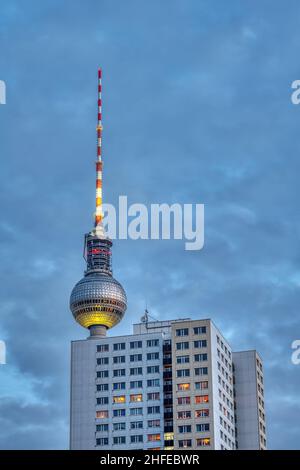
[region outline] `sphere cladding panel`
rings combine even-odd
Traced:
[[[119,322],[122,318],[126,310],[127,304],[126,294],[121,284],[112,277],[108,275],[98,274],[93,274],[85,277],[76,284],[71,294],[70,303],[71,310],[76,320],[83,326],[87,328],[93,325],[100,324],[110,328]]]

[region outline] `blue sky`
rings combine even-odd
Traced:
[[[300,338],[299,293],[300,278],[299,217],[299,143],[300,107],[291,104],[291,82],[299,78],[300,6],[298,1],[239,0],[142,1],[78,0],[2,0],[0,7],[0,77],[7,85],[7,104],[0,107],[0,205],[0,338],[7,343],[7,365],[0,367],[0,447],[5,449],[22,448],[68,448],[69,364],[70,341],[87,335],[74,321],[68,307],[70,290],[83,274],[82,235],[91,228],[94,198],[94,176],[97,67],[103,68],[104,178],[104,199],[114,204],[121,194],[128,196],[129,202],[205,203],[205,245],[202,251],[187,252],[180,241],[116,241],[113,253],[114,274],[127,291],[128,308],[125,318],[112,334],[131,333],[131,323],[138,321],[147,302],[150,313],[161,319],[189,316],[195,318],[210,316],[224,333],[234,349],[257,349],[264,358],[268,438],[268,448],[299,448],[299,406],[300,367],[291,364],[291,341]]]

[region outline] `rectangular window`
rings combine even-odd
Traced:
[[[108,378],[109,376],[109,371],[107,370],[99,370],[101,371],[97,371],[97,378]]]
[[[188,355],[184,356],[177,356],[177,364],[182,364],[189,363],[190,361],[190,359]]]
[[[117,369],[113,370],[113,377],[118,377],[125,376],[126,374],[126,370],[124,369]]]
[[[126,409],[115,409],[117,410],[113,410],[113,417],[124,417],[126,414]]]
[[[109,350],[109,344],[100,344],[102,345],[97,345],[97,352],[108,352]]]
[[[97,425],[96,426],[96,432],[108,432],[109,428],[109,425],[107,424],[99,424]]]
[[[194,348],[206,348],[207,346],[207,340],[196,340],[198,341],[194,341]]]
[[[97,358],[97,365],[108,365],[109,361],[109,358],[107,357],[100,357],[102,358]]]
[[[202,367],[198,368],[195,368],[195,374],[196,376],[207,375],[208,373],[208,368],[206,367]]]
[[[130,349],[135,349],[142,348],[142,341],[134,341],[130,342]]]
[[[133,421],[135,422],[131,422],[130,425],[130,429],[143,429],[143,421]]]
[[[194,335],[206,334],[206,326],[202,326],[200,327],[194,327]]]
[[[143,382],[140,380],[136,380],[138,381],[131,381],[130,384],[130,389],[141,388],[143,387]]]
[[[125,395],[120,395],[122,396],[114,396],[113,399],[113,404],[122,404],[126,402],[126,398]]]
[[[180,391],[186,391],[190,390],[190,383],[179,383],[181,384],[177,384],[177,390]]]
[[[153,407],[148,407],[147,410],[148,414],[159,414],[160,412],[160,406],[151,406]]]
[[[143,400],[143,395],[141,394],[133,394],[131,395],[130,396],[130,402],[142,402]]]
[[[147,382],[147,387],[159,387],[160,385],[160,380],[158,379],[148,379]]]
[[[149,428],[153,428],[160,427],[160,420],[158,419],[156,420],[149,420],[148,422],[148,426]]]
[[[113,390],[125,390],[126,386],[126,383],[124,382],[120,382],[118,383],[113,383]]]
[[[197,446],[202,447],[210,446],[210,438],[199,438],[201,439],[196,439]]]
[[[147,369],[147,374],[158,373],[159,373],[159,366],[157,365],[155,366],[148,366]]]
[[[160,393],[158,392],[152,392],[147,394],[147,400],[150,401],[160,400]]]
[[[202,424],[197,424],[196,427],[196,431],[199,432],[209,431],[209,423],[200,423]]]
[[[151,353],[147,353],[147,361],[150,360],[158,360],[159,358],[159,352],[153,352]]]
[[[132,435],[131,438],[131,443],[142,443],[143,441],[143,435]]]
[[[118,437],[114,437],[113,440],[113,444],[118,445],[127,443],[126,442],[126,437],[124,436],[116,436]]]
[[[99,446],[107,446],[109,442],[108,438],[97,438],[96,441],[96,445]]]
[[[130,375],[142,375],[143,371],[142,373],[142,367],[138,367],[136,368],[130,368]]]
[[[130,408],[130,415],[133,416],[138,416],[143,414],[143,408]]]
[[[109,387],[107,383],[103,384],[97,384],[97,392],[99,392],[108,391]]]
[[[195,396],[195,403],[197,404],[204,403],[208,403],[209,401],[209,396],[207,395],[203,395],[201,396]]]
[[[208,381],[202,381],[200,382],[196,382],[195,385],[195,389],[198,390],[208,389]]]
[[[105,419],[109,417],[109,415],[108,410],[102,410],[100,411],[96,411],[96,419]]]
[[[180,440],[178,441],[179,447],[180,448],[188,448],[192,446],[192,440],[190,439],[186,439],[188,440]]]
[[[107,405],[108,403],[108,397],[100,397],[96,399],[97,403],[97,405]]]
[[[177,398],[178,405],[189,405],[190,403],[190,397],[181,397]]]
[[[125,356],[116,356],[114,357],[113,358],[113,362],[114,364],[125,363],[126,359]]]
[[[125,350],[126,346],[126,344],[124,343],[115,343],[113,346],[113,350],[116,351]]]
[[[182,425],[184,426],[179,426],[178,429],[178,431],[180,434],[185,433],[190,433],[191,431],[191,425]]]
[[[118,423],[114,423],[113,426],[113,430],[116,431],[121,431],[126,430],[126,423],[124,422],[120,422]]]
[[[182,328],[180,329],[176,329],[176,336],[180,336],[178,337],[184,336],[188,336],[189,332],[188,328]]]
[[[200,362],[207,361],[208,357],[207,353],[202,353],[204,354],[196,354],[194,357],[194,358],[196,362]]]
[[[185,411],[181,411],[177,413],[177,418],[180,419],[190,419],[191,417],[191,411],[189,410]]]
[[[158,347],[159,345],[159,340],[157,339],[150,339],[152,340],[147,340],[147,347]]]
[[[176,345],[176,349],[179,350],[185,350],[189,349],[189,342],[177,342]]]
[[[178,370],[177,371],[177,376],[178,378],[183,377],[189,377],[190,375],[190,370],[188,369],[180,369]]]
[[[160,441],[160,434],[148,434],[147,438],[148,442],[159,441]]]
[[[134,355],[130,355],[130,362],[135,362],[142,361],[142,354],[132,354]]]

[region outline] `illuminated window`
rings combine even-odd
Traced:
[[[143,395],[141,394],[133,394],[131,395],[130,396],[130,402],[139,402],[143,401]]]
[[[196,404],[203,403],[208,403],[209,401],[209,397],[208,395],[205,395],[201,396],[196,396],[195,398],[195,402]]]
[[[124,395],[120,396],[117,396],[113,397],[113,402],[114,404],[118,404],[121,403],[121,404],[125,403],[126,399]]]
[[[108,418],[108,410],[100,410],[102,411],[97,411],[96,414],[96,418],[99,419],[103,419]]]
[[[195,418],[199,418],[208,417],[209,415],[209,409],[203,409],[199,410],[196,410],[195,413]]]
[[[210,438],[201,438],[196,440],[197,446],[202,446],[200,447],[206,446],[210,446]]]
[[[160,438],[160,434],[149,434],[148,437],[148,442],[159,441],[160,441],[161,437]]]
[[[190,383],[179,383],[181,384],[177,384],[177,387],[178,391],[185,391],[190,390]]]

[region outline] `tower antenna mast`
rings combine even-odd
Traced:
[[[96,201],[95,224],[95,228],[99,227],[103,231],[102,223],[103,219],[102,194],[102,166],[102,129],[103,131],[102,122],[102,71],[100,68],[98,71],[98,110],[97,125],[96,129],[97,133],[97,149],[96,172]]]

